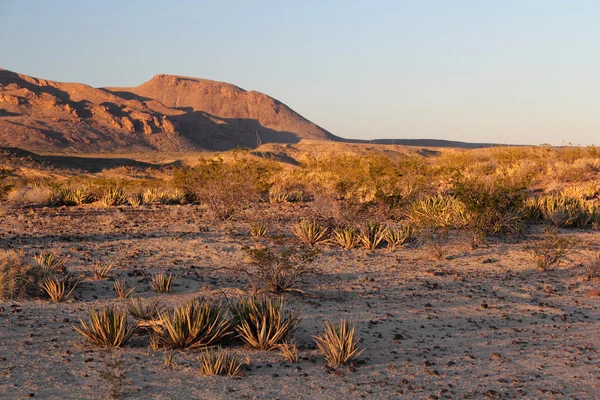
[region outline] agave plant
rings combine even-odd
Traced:
[[[175,349],[201,348],[211,346],[220,343],[231,334],[231,323],[226,317],[219,305],[213,304],[196,299],[184,305],[175,308],[172,314],[166,311],[159,314],[158,320],[154,321],[151,326],[155,333],[155,339],[158,346]]]
[[[307,243],[312,246],[327,239],[329,228],[320,224],[315,220],[310,221],[308,220],[304,220],[294,227],[294,232],[297,237],[302,241]]]
[[[66,258],[55,255],[54,253],[43,252],[33,257],[36,262],[42,267],[47,268],[57,273],[65,273]]]
[[[315,337],[316,344],[331,366],[336,366],[346,364],[359,356],[365,350],[358,350],[358,344],[359,338],[355,333],[355,329],[352,323],[342,319],[337,327],[328,320],[325,320],[325,331],[320,335]]]
[[[104,207],[118,206],[123,205],[127,203],[127,198],[122,188],[118,187],[114,187],[107,190],[104,195],[102,199],[102,203]]]
[[[128,196],[128,200],[127,200],[130,205],[134,207],[138,207],[143,204],[143,195],[140,193],[133,193]]]
[[[88,204],[93,202],[94,200],[94,196],[92,192],[87,188],[83,187],[85,188],[78,188],[72,191],[72,194],[71,194],[73,202],[77,205]]]
[[[334,229],[332,236],[332,242],[337,244],[346,249],[351,249],[355,247],[359,244],[360,240],[359,232],[356,228],[352,227],[346,227],[342,228]]]
[[[384,238],[390,250],[395,250],[407,241],[412,235],[412,231],[410,225],[403,225],[398,228],[388,228],[385,233]]]
[[[75,330],[80,333],[91,343],[95,345],[113,348],[120,347],[130,338],[136,328],[136,324],[129,324],[127,321],[127,313],[111,306],[98,310],[93,308],[89,313],[89,320],[87,323],[80,319],[80,327],[74,326]]]
[[[132,317],[137,320],[146,322],[154,320],[158,318],[159,310],[159,300],[150,300],[146,302],[143,298],[136,298],[128,301],[127,306],[129,312]]]
[[[364,226],[360,233],[360,240],[364,247],[370,250],[376,249],[381,242],[385,239],[386,232],[388,230],[386,226],[376,222],[367,222]]]
[[[152,204],[158,200],[161,194],[161,192],[156,188],[147,188],[143,193],[143,203],[146,204]]]
[[[292,335],[300,321],[297,314],[287,313],[283,313],[283,301],[281,298],[277,299],[272,299],[265,297],[251,297],[251,298],[240,301],[231,305],[230,310],[234,318],[234,326],[239,338],[252,347],[264,350],[271,350],[276,348]]]
[[[215,350],[210,349],[205,351],[199,356],[200,368],[201,375],[225,375],[234,376],[238,374],[244,364],[238,357],[231,355],[228,351],[223,351],[220,347]]]
[[[51,301],[58,302],[62,302],[70,299],[79,281],[77,280],[73,282],[69,276],[54,276],[44,279],[40,284],[40,286],[44,291]]]

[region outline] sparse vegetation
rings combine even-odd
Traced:
[[[114,283],[114,290],[117,298],[128,298],[135,289],[135,287],[128,290],[126,282],[124,279],[117,279]]]
[[[379,245],[385,239],[388,228],[386,226],[376,222],[367,222],[360,231],[360,241],[365,248],[371,250],[376,249]]]
[[[40,285],[43,280],[53,275],[52,271],[38,265],[32,265],[27,262],[23,253],[10,250],[0,250],[0,299],[7,300],[13,300],[37,297],[41,294],[41,289]]]
[[[92,272],[95,280],[106,280],[110,275],[110,271],[112,270],[113,266],[114,265],[102,265],[101,263],[98,262],[94,263],[92,267]]]
[[[587,261],[583,264],[586,272],[586,276],[585,277],[587,281],[594,280],[600,278],[600,251],[594,252],[587,252]]]
[[[131,316],[138,321],[148,322],[154,320],[158,318],[159,308],[159,300],[147,300],[137,297],[139,298],[130,299],[127,304],[128,311]]]
[[[65,270],[66,258],[57,256],[53,253],[43,252],[33,257],[34,259],[41,267],[49,269],[57,273],[65,273],[66,269]]]
[[[297,347],[295,344],[291,343],[283,343],[279,345],[279,348],[283,357],[288,361],[294,363],[298,363],[300,360],[299,352]]]
[[[94,345],[112,348],[120,347],[127,342],[135,330],[136,325],[128,323],[126,312],[112,306],[108,306],[101,309],[93,309],[88,313],[89,318],[87,322],[80,320],[80,326],[74,326],[75,330],[84,336],[87,341]]]
[[[216,349],[210,349],[203,351],[199,357],[200,367],[200,373],[203,375],[225,375],[234,376],[239,374],[244,363],[237,357],[223,350],[220,347]]]
[[[250,232],[252,237],[263,237],[265,236],[267,232],[267,228],[265,223],[259,221],[251,224],[250,228]]]
[[[263,350],[273,350],[283,343],[289,338],[297,327],[300,321],[298,315],[283,311],[283,299],[271,299],[267,297],[252,297],[250,298],[241,300],[231,305],[230,310],[234,318],[234,326],[239,338],[252,347]]]
[[[297,224],[294,228],[294,233],[301,241],[313,246],[318,243],[325,241],[327,239],[329,232],[329,227],[324,226],[315,220],[310,221],[308,220],[304,220]]]
[[[337,366],[346,364],[360,356],[363,350],[359,350],[358,345],[359,338],[355,333],[355,329],[352,323],[346,320],[341,320],[337,327],[328,320],[325,320],[325,331],[318,336],[315,336],[316,344],[331,366]]]
[[[160,273],[153,274],[150,281],[151,288],[158,293],[167,293],[171,292],[172,279],[172,275],[162,272],[158,272]]]
[[[410,225],[406,224],[399,227],[395,227],[389,228],[385,231],[384,239],[387,244],[388,249],[395,250],[404,244],[408,240],[412,237],[413,231]]]
[[[570,249],[574,246],[572,239],[560,236],[556,230],[549,230],[544,233],[543,237],[539,242],[535,243],[531,246],[531,252],[534,260],[539,270],[546,270],[551,267],[560,265]]]
[[[51,301],[57,302],[61,302],[69,300],[72,296],[77,285],[79,281],[77,280],[73,281],[69,276],[62,276],[56,275],[44,279],[40,284],[41,287],[44,291]]]
[[[345,227],[341,228],[333,229],[332,237],[331,241],[336,244],[340,245],[343,249],[351,249],[357,246],[360,242],[360,237],[358,229],[354,227]]]

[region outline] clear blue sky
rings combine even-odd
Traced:
[[[230,82],[248,90],[257,90],[273,96],[332,133],[349,138],[425,138],[504,143],[600,144],[600,0],[515,0],[309,1],[52,1],[0,0],[0,67],[51,80],[84,82],[93,86],[135,86],[160,73],[187,75]]]

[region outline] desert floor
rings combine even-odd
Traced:
[[[226,399],[439,398],[595,398],[599,397],[600,298],[585,295],[600,284],[583,280],[583,250],[598,247],[599,231],[562,231],[577,240],[579,251],[572,251],[563,266],[538,272],[522,239],[492,239],[474,250],[460,233],[452,235],[442,259],[434,259],[429,245],[410,244],[396,251],[352,249],[347,251],[324,245],[316,264],[323,274],[304,278],[301,288],[306,294],[285,294],[287,309],[298,311],[303,319],[294,337],[305,359],[298,364],[286,363],[279,353],[255,351],[238,345],[230,349],[252,360],[244,378],[200,376],[197,351],[175,352],[176,370],[164,366],[163,353],[149,348],[147,335],[138,334],[123,348],[110,352],[89,346],[73,328],[91,307],[126,302],[115,298],[111,281],[93,281],[90,270],[94,262],[115,264],[115,275],[136,287],[132,297],[157,298],[170,307],[199,296],[223,301],[248,294],[248,282],[230,268],[245,263],[243,246],[264,243],[279,245],[295,242],[290,221],[270,219],[268,238],[257,240],[249,236],[247,221],[210,223],[197,206],[146,206],[115,208],[80,207],[32,210],[10,209],[0,219],[0,247],[25,250],[29,254],[51,250],[68,257],[67,269],[87,276],[77,289],[78,299],[69,303],[56,304],[41,300],[0,302],[0,398],[12,399],[26,397],[63,399],[108,398],[112,391],[121,392],[123,398],[166,399]],[[325,369],[325,361],[314,346],[313,335],[320,332],[324,319],[352,318],[365,348],[356,371]],[[148,275],[162,269],[176,275],[173,293],[156,295],[149,287]],[[542,228],[531,226],[526,240],[535,240]]]

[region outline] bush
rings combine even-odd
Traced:
[[[41,289],[40,285],[44,279],[53,276],[53,272],[39,265],[32,265],[26,262],[23,253],[10,250],[0,250],[0,299],[7,300],[25,299],[38,297],[41,293]]]
[[[272,350],[276,348],[292,335],[300,321],[297,314],[287,313],[283,312],[283,299],[272,299],[265,297],[251,297],[251,298],[239,301],[230,306],[230,310],[234,318],[234,326],[239,338],[252,347],[263,350]]]
[[[545,233],[541,241],[531,246],[531,250],[532,256],[537,265],[539,270],[545,270],[552,266],[556,265],[558,266],[565,257],[568,252],[574,245],[572,238],[560,237],[557,231],[550,230]]]

